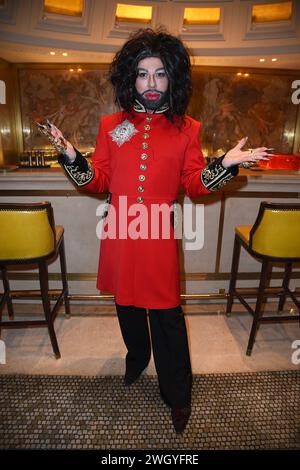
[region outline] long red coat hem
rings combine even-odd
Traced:
[[[101,295],[101,292],[109,293],[115,297],[115,302],[120,305],[129,306],[127,305],[132,305],[139,308],[152,309],[160,310],[161,309],[169,309],[174,308],[181,304],[180,295],[177,300],[176,302],[176,300],[170,304],[171,303],[165,303],[160,302],[158,306],[158,304],[152,304],[148,302],[145,304],[138,302],[131,298],[126,299],[118,299],[118,296],[109,288],[105,286],[104,285],[100,287],[98,282],[97,284],[97,288],[99,289]]]

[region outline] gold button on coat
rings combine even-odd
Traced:
[[[148,139],[149,138],[149,134],[148,133],[144,133],[143,136],[144,139]]]
[[[143,199],[140,195],[137,199],[138,204],[139,203],[142,203],[143,201]]]
[[[142,144],[142,148],[145,149],[149,148],[148,147],[148,143],[147,142],[143,142]]]
[[[141,155],[141,159],[144,160],[145,160],[149,157],[148,156],[146,153],[142,153]]]
[[[143,186],[139,186],[138,189],[139,192],[144,192],[144,187]]]
[[[146,170],[147,169],[147,165],[145,164],[141,164],[140,167],[141,170]]]
[[[145,181],[145,176],[143,175],[139,175],[139,181]]]
[[[150,125],[148,124],[147,123],[144,127],[144,130],[147,131],[151,129]]]
[[[146,116],[146,120],[149,121],[153,120],[152,119],[152,117],[150,116]]]

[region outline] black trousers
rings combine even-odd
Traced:
[[[142,371],[147,365],[151,356],[151,341],[153,352],[154,360],[159,382],[160,392],[165,402],[173,408],[182,408],[190,405],[191,399],[192,376],[189,351],[185,321],[183,312],[180,305],[174,308],[166,309],[149,309],[149,319],[151,334],[151,340],[148,325],[146,309],[130,306],[123,306],[116,304],[117,313],[123,338],[128,351],[126,358],[126,371],[133,373]]]

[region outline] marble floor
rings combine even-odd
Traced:
[[[1,337],[5,344],[6,356],[4,363],[0,365],[0,373],[50,374],[65,375],[119,375],[124,373],[124,358],[126,351],[120,333],[114,306],[110,303],[89,305],[85,304],[71,305],[72,315],[70,319],[65,317],[62,307],[54,324],[62,357],[58,360],[54,357],[46,328],[3,329]],[[252,353],[250,357],[245,354],[251,323],[250,315],[237,305],[230,317],[225,316],[225,304],[195,304],[183,306],[186,316],[193,372],[193,374],[235,372],[248,372],[264,370],[279,370],[298,369],[300,364],[293,364],[292,355],[300,360],[300,335],[299,322],[261,325]],[[15,304],[16,319],[35,317],[42,311],[39,304]],[[152,358],[146,373],[156,374]],[[298,339],[298,352],[291,346]],[[266,310],[272,310],[273,306],[269,305]]]

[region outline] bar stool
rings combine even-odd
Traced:
[[[0,298],[0,333],[2,328],[47,327],[55,356],[60,359],[60,353],[54,328],[54,321],[60,306],[64,300],[66,314],[70,316],[70,309],[68,295],[68,289],[64,243],[64,228],[60,225],[55,226],[52,206],[50,202],[42,202],[40,203],[0,203],[0,267],[2,274],[4,292]],[[7,274],[7,266],[18,265],[26,266],[31,265],[38,266],[40,286],[39,290],[31,290],[11,291]],[[42,300],[45,320],[13,321],[14,315],[12,297],[25,298],[34,294],[38,293]],[[48,264],[55,260],[59,253],[63,289],[58,291],[49,290],[48,269]],[[2,314],[5,304],[7,306],[9,321],[2,321]],[[51,310],[50,295],[55,293],[59,297]]]
[[[239,300],[253,317],[253,321],[248,343],[246,354],[250,356],[254,343],[256,334],[261,323],[273,323],[287,321],[296,321],[300,319],[300,304],[295,295],[289,288],[289,283],[292,270],[292,263],[300,262],[300,204],[291,204],[262,202],[259,211],[257,218],[253,226],[236,226],[235,231],[235,237],[232,261],[231,276],[227,306],[227,313],[231,312],[234,296]],[[262,262],[259,285],[258,289],[254,289],[255,293],[251,293],[251,289],[237,289],[236,285],[241,245],[252,256]],[[275,294],[279,295],[278,310],[282,312],[287,295],[291,298],[298,309],[299,316],[285,315],[263,317],[262,307],[266,297]],[[268,273],[271,266],[275,262],[284,264],[285,270],[282,286],[277,288],[267,288]],[[255,309],[252,309],[244,298],[253,296],[257,298]]]

